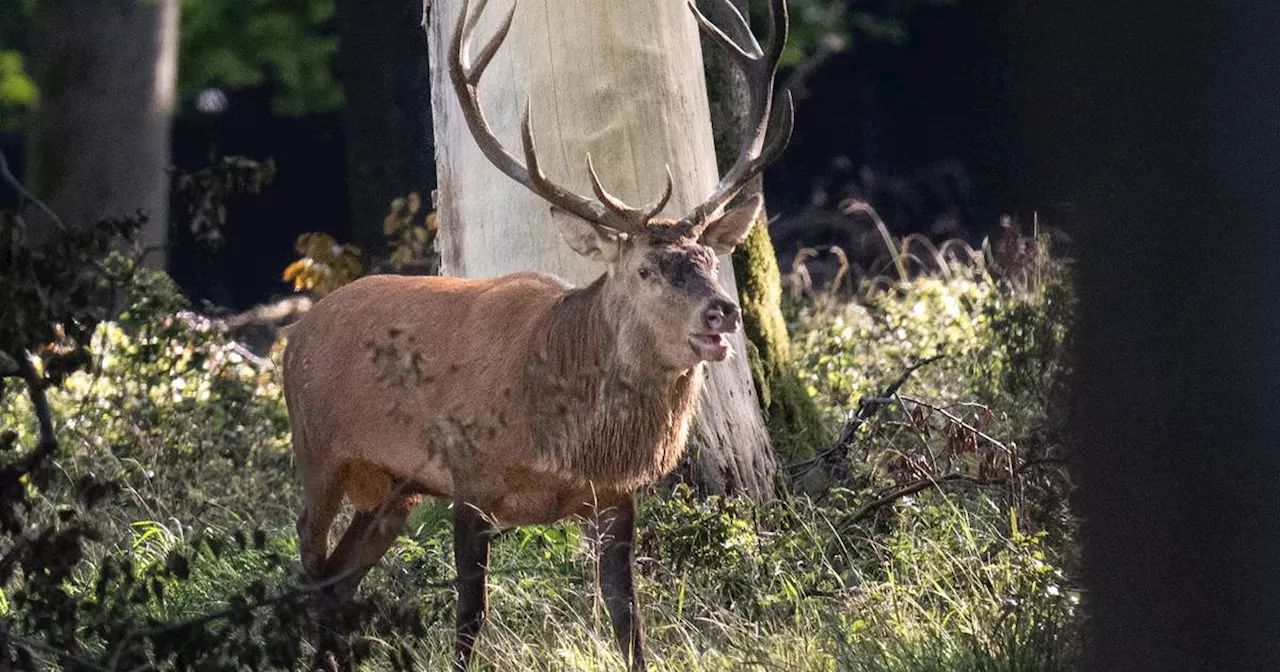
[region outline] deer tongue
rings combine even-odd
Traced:
[[[706,361],[721,361],[727,358],[731,350],[731,345],[727,334],[720,333],[712,334],[697,334],[690,337],[690,344],[695,353],[702,359]]]

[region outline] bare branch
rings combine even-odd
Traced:
[[[36,205],[54,224],[61,231],[66,231],[67,227],[51,207],[36,197],[20,183],[11,171],[4,154],[0,152],[0,177],[7,183],[24,199]]]
[[[1002,487],[1009,479],[984,479],[960,473],[950,473],[935,478],[931,477],[923,478],[892,489],[879,497],[863,505],[840,521],[842,526],[851,526],[868,517],[881,508],[894,503],[903,498],[933,488],[941,489],[943,485],[952,484],[974,485],[980,487]]]
[[[922,406],[940,414],[949,421],[975,434],[998,448],[1007,454],[1012,454],[1012,450],[1002,442],[979,430],[943,408],[922,400],[902,395],[898,395],[901,400]]]

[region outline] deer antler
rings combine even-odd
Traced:
[[[569,191],[551,182],[539,166],[532,130],[531,101],[527,101],[522,123],[523,164],[502,146],[486,120],[478,99],[478,81],[509,32],[515,12],[514,3],[493,37],[484,46],[473,62],[469,56],[475,26],[488,0],[478,0],[474,14],[469,13],[469,0],[463,0],[448,57],[449,75],[469,128],[482,152],[499,170],[552,204],[596,225],[624,233],[640,232],[668,202],[673,188],[671,169],[667,166],[667,181],[663,194],[654,202],[642,208],[632,208],[604,189],[588,153],[587,166],[593,190],[599,200],[592,200]]]
[[[729,0],[722,0],[728,15],[732,17],[732,29],[738,39],[731,38],[705,17],[692,0],[688,0],[689,9],[708,38],[726,50],[745,75],[748,86],[749,103],[747,121],[748,134],[733,165],[721,178],[712,195],[681,221],[697,235],[705,228],[714,214],[722,208],[754,177],[781,154],[791,135],[794,119],[794,105],[789,91],[784,94],[782,106],[772,108],[772,91],[773,81],[788,33],[788,14],[785,0],[770,0],[772,29],[767,53],[762,49],[745,19]]]

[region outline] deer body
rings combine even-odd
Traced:
[[[701,364],[686,370],[652,371],[645,363],[655,360],[640,344],[623,354],[627,339],[617,336],[601,280],[586,288],[572,290],[551,277],[534,274],[517,274],[490,280],[376,275],[356,281],[327,297],[290,330],[285,362],[286,394],[296,434],[295,453],[310,491],[338,498],[345,494],[357,510],[372,510],[389,503],[407,509],[422,495],[451,499],[462,493],[500,526],[546,523],[585,512],[601,495],[632,492],[670,472],[681,455],[702,379]],[[328,502],[315,502],[314,509],[329,510]]]
[[[758,193],[732,209],[725,206],[784,148],[791,129],[791,104],[771,109],[771,87],[787,29],[785,0],[770,0],[776,28],[767,52],[760,48],[743,17],[731,6],[737,43],[688,4],[702,29],[740,64],[752,89],[747,121],[754,133],[708,199],[681,219],[658,219],[674,188],[669,170],[665,191],[654,203],[635,209],[603,188],[589,155],[585,157],[595,199],[574,194],[551,182],[539,167],[528,108],[522,129],[523,163],[500,145],[481,112],[476,86],[513,22],[514,8],[473,61],[467,53],[482,1],[474,17],[463,3],[449,51],[449,75],[469,129],[484,155],[503,173],[544,198],[565,241],[575,252],[606,265],[604,275],[586,288],[570,288],[548,276],[524,272],[487,280],[375,276],[356,281],[324,298],[289,332],[284,364],[284,385],[305,501],[297,526],[303,570],[339,602],[349,597],[403,528],[409,510],[424,494],[453,501],[458,600],[454,668],[466,670],[487,611],[486,580],[490,539],[500,528],[579,516],[593,526],[599,543],[599,586],[621,649],[633,670],[644,669],[644,646],[632,576],[636,490],[670,473],[683,453],[707,364],[729,356],[729,338],[739,327],[739,307],[717,282],[718,259],[743,241],[762,210]],[[335,548],[328,549],[329,529],[345,497],[357,512]],[[320,641],[316,652],[325,668],[327,653],[349,656],[342,644]]]

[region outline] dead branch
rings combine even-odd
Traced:
[[[1003,452],[1012,455],[1012,450],[1002,442],[994,438],[971,425],[965,422],[957,416],[951,413],[944,408],[915,398],[899,395],[898,398],[903,401],[919,405],[938,413],[951,422],[971,432],[995,446]]]
[[[871,515],[881,508],[894,503],[903,498],[935,487],[939,489],[948,484],[960,484],[990,487],[1002,486],[1007,479],[982,479],[962,473],[951,473],[938,477],[926,477],[892,489],[873,500],[863,505],[841,521],[841,527],[853,526]]]
[[[843,519],[840,525],[845,527],[854,525],[869,517],[881,508],[895,503],[902,498],[933,488],[942,490],[943,486],[956,484],[980,487],[1001,488],[1009,484],[1011,477],[989,478],[982,478],[958,472],[954,472],[936,477],[924,477],[906,484],[889,489],[875,499],[864,504]],[[1019,465],[1014,469],[1014,478],[1033,468],[1064,464],[1059,460],[1037,460]]]
[[[879,400],[894,397],[914,372],[923,367],[943,359],[946,355],[940,354],[920,361],[907,367],[900,376],[885,388],[877,397],[865,398],[861,401],[857,410],[850,415],[837,438],[832,444],[819,451],[813,458],[787,466],[786,470],[795,473],[792,479],[793,486],[802,486],[810,481],[818,471],[834,477],[842,473],[849,449],[852,445],[859,429],[873,419],[883,405]]]
[[[66,226],[51,207],[36,197],[22,185],[12,173],[4,155],[0,152],[0,177],[16,191],[22,199],[34,204],[47,216],[60,231],[67,231]]]

